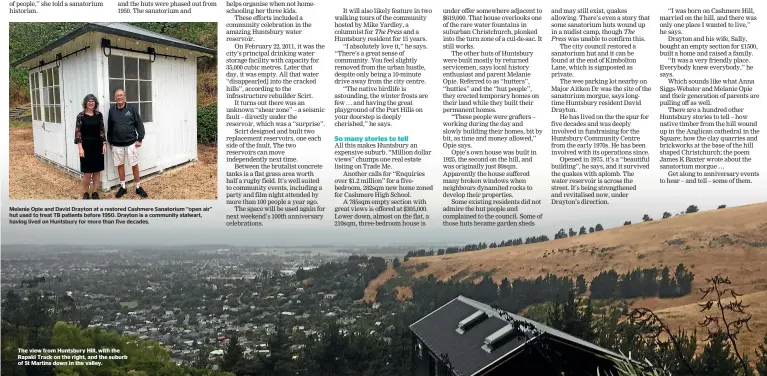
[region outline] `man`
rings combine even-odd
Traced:
[[[121,186],[114,197],[120,198],[127,193],[125,179],[125,162],[129,163],[132,169],[136,190],[136,194],[144,198],[149,196],[140,185],[140,179],[138,163],[139,159],[138,150],[141,146],[145,133],[144,126],[137,109],[133,105],[126,103],[125,93],[121,88],[114,92],[115,105],[110,106],[108,117],[108,139],[112,152],[114,164],[117,168]]]

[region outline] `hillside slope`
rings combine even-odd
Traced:
[[[444,281],[453,276],[477,276],[479,272],[491,275],[497,283],[504,278],[533,278],[550,273],[574,278],[582,273],[588,282],[601,271],[613,269],[622,274],[631,269],[669,266],[673,269],[679,263],[685,264],[695,275],[692,294],[677,299],[641,299],[633,302],[633,306],[641,306],[657,310],[675,326],[683,325],[692,331],[703,316],[696,304],[701,297],[698,288],[706,286],[706,279],[719,273],[730,277],[737,292],[747,295],[742,298],[751,306],[746,310],[754,316],[750,326],[754,332],[742,335],[745,348],[753,348],[767,330],[767,303],[762,292],[767,291],[767,203],[749,205],[688,214],[615,228],[589,234],[540,243],[439,256],[412,258],[402,264],[416,278],[432,275]],[[394,278],[389,274],[386,279]]]

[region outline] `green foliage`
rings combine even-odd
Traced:
[[[577,293],[579,294],[583,294],[587,292],[587,284],[585,278],[583,274],[581,274],[577,276],[576,281],[576,285]]]
[[[438,249],[437,251],[431,250],[427,251],[424,249],[408,251],[405,257],[419,257],[450,254],[455,253],[468,252],[501,247],[516,246],[526,244],[530,244],[548,241],[551,240],[545,235],[536,236],[528,237],[524,239],[520,238],[504,240],[497,242],[491,242],[490,244],[483,242],[472,244],[467,244],[463,246],[456,246]]]
[[[625,359],[615,358],[612,361],[616,364],[617,374],[608,373],[604,373],[597,369],[597,376],[668,376],[670,373],[657,369],[650,361],[645,359],[645,361],[643,365],[636,364]]]
[[[17,60],[27,56],[58,39],[64,35],[82,26],[84,23],[43,22],[31,22],[17,23],[13,22],[9,24],[9,51],[11,63]]]
[[[439,281],[432,274],[425,278],[413,280],[411,286],[413,294],[412,302],[428,312],[435,309],[460,295],[481,301],[487,304],[496,304],[501,308],[512,313],[517,312],[533,304],[545,302],[557,301],[566,297],[569,290],[574,288],[574,283],[572,279],[549,274],[535,279],[525,279],[519,278],[512,281],[506,280],[501,282],[501,288],[498,288],[489,276],[484,276],[480,283],[474,284],[471,279],[464,281],[454,278],[448,281]],[[379,299],[388,299],[382,295]]]
[[[542,323],[546,323],[548,319],[549,314],[555,304],[551,302],[540,303],[534,304],[526,308],[522,316],[528,319],[538,322]]]
[[[627,299],[658,296],[664,298],[684,296],[691,293],[694,276],[683,264],[678,264],[672,278],[668,266],[660,271],[656,268],[641,269],[637,268],[621,275],[613,270],[603,271],[591,281],[591,297],[595,299],[608,299],[616,297]],[[661,276],[658,281],[659,271]]]
[[[695,373],[699,375],[714,376],[732,376],[738,374],[739,370],[743,371],[732,352],[725,333],[719,332],[713,336],[705,346],[703,352],[696,360],[694,364]]]
[[[757,357],[756,362],[756,370],[759,376],[767,376],[767,335],[766,333],[762,344],[759,345],[756,353]]]
[[[686,210],[685,213],[695,213],[699,211],[698,207],[695,205],[689,205]]]
[[[214,102],[207,105],[198,107],[197,120],[197,139],[199,143],[206,143],[215,142],[217,139],[217,103]]]
[[[587,341],[591,341],[596,337],[592,327],[593,317],[593,311],[590,299],[586,304],[585,308],[581,309],[579,307],[580,301],[575,301],[575,291],[570,290],[566,299],[562,302],[557,302],[552,305],[548,313],[546,322],[549,326]]]
[[[242,361],[243,357],[244,350],[240,344],[237,336],[231,337],[226,349],[222,358],[220,367],[222,371],[235,371],[237,364]]]

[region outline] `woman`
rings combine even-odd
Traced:
[[[101,173],[104,169],[104,155],[106,152],[106,141],[104,124],[102,115],[98,110],[98,99],[92,94],[88,94],[84,99],[82,105],[84,110],[77,115],[75,130],[75,142],[78,146],[80,161],[80,170],[83,174],[83,199],[100,199],[97,192]],[[90,185],[91,181],[93,182],[92,191]]]

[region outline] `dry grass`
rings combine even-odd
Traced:
[[[363,301],[371,303],[375,301],[377,294],[377,288],[388,281],[396,275],[396,272],[391,263],[388,263],[387,269],[383,272],[379,274],[376,278],[369,282],[369,283],[365,290],[364,294]]]
[[[82,199],[81,181],[34,156],[32,132],[31,126],[9,128],[10,141],[9,186],[9,199]],[[198,145],[198,161],[175,169],[167,170],[163,173],[143,178],[142,185],[149,195],[149,199],[217,199],[217,145]],[[128,183],[128,193],[120,199],[141,199],[135,193],[132,183]],[[114,199],[115,189],[110,192],[100,193],[101,199]]]
[[[640,299],[633,302],[634,307],[640,306],[656,310],[672,324],[690,329],[704,317],[697,307],[701,294],[696,293],[706,284],[705,278],[720,273],[731,278],[735,290],[743,294],[747,304],[753,304],[746,310],[754,316],[751,323],[755,332],[742,334],[742,342],[749,350],[762,339],[767,328],[767,228],[767,203],[756,204],[684,215],[605,230],[600,232],[542,243],[492,249],[481,251],[410,259],[402,265],[414,273],[414,279],[432,274],[443,281],[459,273],[469,277],[476,272],[493,270],[492,277],[496,282],[504,278],[534,278],[547,273],[573,277],[582,274],[589,280],[603,270],[615,269],[621,274],[631,269],[669,266],[672,270],[679,263],[685,264],[695,275],[692,295],[673,299]],[[397,294],[403,298],[409,294]]]
[[[746,352],[752,359],[754,354],[749,350],[755,349],[763,340],[765,333],[767,333],[767,290],[748,294],[738,298],[746,305],[745,312],[753,317],[749,325],[752,331],[748,332],[745,328],[743,333],[738,336],[738,346],[740,350],[747,349]],[[707,333],[705,328],[698,327],[697,323],[703,320],[705,312],[701,312],[701,308],[698,303],[692,303],[659,310],[655,312],[673,328],[683,327],[690,333],[697,331],[698,339],[704,339]],[[698,350],[701,351],[704,345],[703,341],[698,341]],[[710,314],[715,315],[718,311],[715,305]],[[728,315],[728,320],[733,321],[738,316]],[[722,300],[725,305],[733,299],[731,298]],[[713,297],[710,295],[707,300]]]
[[[413,295],[413,292],[411,287],[407,286],[397,286],[395,289],[395,295],[397,299],[402,300],[407,300],[412,299]]]

